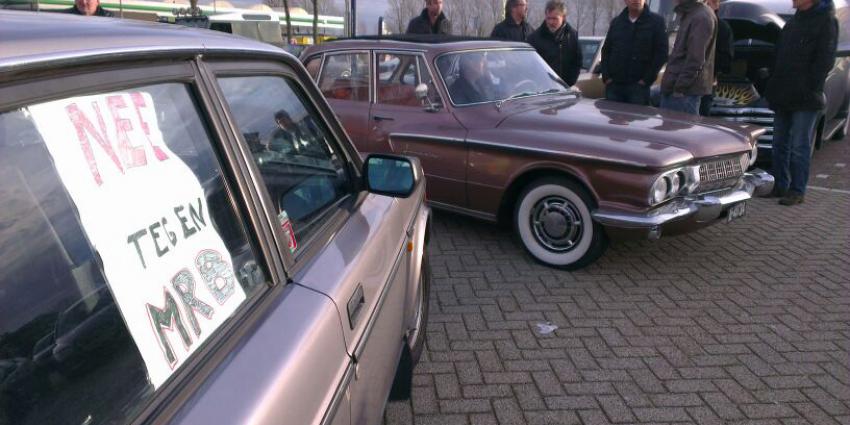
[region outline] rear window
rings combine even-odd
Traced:
[[[248,299],[262,288],[265,278],[238,212],[231,201],[214,147],[187,85],[163,84],[63,99],[0,113],[0,238],[0,424],[94,424],[123,423],[132,419],[148,400]]]

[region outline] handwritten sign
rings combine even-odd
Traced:
[[[151,383],[157,388],[245,301],[245,293],[237,281],[230,256],[221,238],[213,226],[203,187],[191,169],[166,145],[157,119],[156,106],[149,93],[131,92],[78,97],[31,106],[29,111],[49,150],[59,175],[78,209],[80,221],[91,243],[100,255],[110,289],[146,365]]]

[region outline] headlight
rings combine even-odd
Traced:
[[[669,193],[672,195],[677,195],[681,187],[681,180],[682,178],[679,172],[672,174],[669,178],[670,182],[669,183],[670,187],[669,188]]]
[[[651,202],[653,205],[661,202],[667,199],[667,197],[669,186],[667,177],[661,177],[656,180],[653,186],[651,192]]]

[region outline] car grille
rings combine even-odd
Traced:
[[[700,183],[697,189],[698,193],[714,191],[734,186],[744,173],[739,157],[734,157],[701,163],[699,167]]]

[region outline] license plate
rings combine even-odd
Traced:
[[[727,223],[745,216],[746,214],[746,202],[739,202],[739,203],[732,205],[728,210],[726,219]]]

